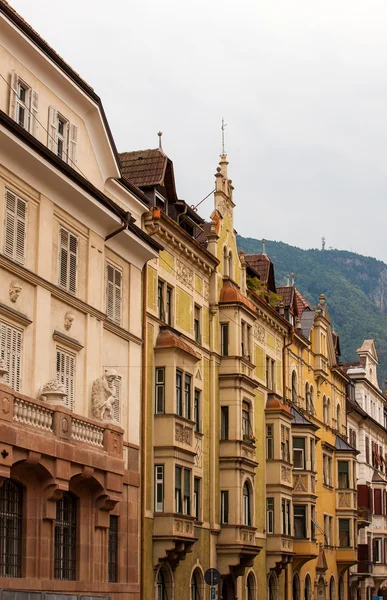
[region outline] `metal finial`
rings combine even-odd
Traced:
[[[221,126],[222,134],[222,154],[225,154],[225,127],[228,125],[224,123],[224,118],[222,118],[222,128]]]
[[[162,136],[163,134],[160,130],[157,135],[159,136],[159,149],[162,150]]]

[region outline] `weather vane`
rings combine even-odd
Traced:
[[[225,154],[225,144],[224,146],[225,138],[225,127],[228,125],[224,123],[224,118],[222,118],[222,128],[221,126],[222,134],[222,154]]]

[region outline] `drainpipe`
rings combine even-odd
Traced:
[[[147,379],[146,376],[146,354],[147,350],[146,339],[146,301],[147,279],[147,262],[143,268],[142,279],[142,364],[141,401],[141,424],[140,447],[140,515],[141,522],[140,527],[141,534],[140,547],[140,598],[145,599],[145,482],[144,478],[145,470],[145,464],[146,416],[146,387],[145,383]]]
[[[106,241],[115,236],[119,233],[127,228],[130,220],[131,218],[131,214],[130,212],[126,212],[125,217],[123,217],[123,222],[121,226],[116,230],[109,234],[105,237],[105,241]]]

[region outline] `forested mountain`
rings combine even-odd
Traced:
[[[321,293],[325,294],[331,319],[339,336],[343,362],[357,359],[356,350],[362,343],[364,339],[375,339],[380,363],[378,371],[380,384],[384,390],[384,383],[387,378],[387,266],[384,262],[350,252],[330,249],[321,250],[315,249],[305,250],[280,242],[266,241],[266,251],[274,264],[277,285],[287,285],[287,275],[294,272],[296,286],[309,302],[315,306]],[[262,253],[262,242],[255,239],[238,236],[238,246],[247,253]]]

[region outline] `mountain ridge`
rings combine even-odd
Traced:
[[[365,339],[375,339],[379,359],[378,376],[382,389],[387,378],[387,264],[380,260],[345,250],[327,249],[310,249],[306,250],[280,242],[267,240],[265,245],[267,253],[274,265],[277,286],[286,285],[290,273],[295,273],[295,284],[302,294],[315,307],[321,293],[325,295],[331,320],[335,329],[340,336],[341,360],[346,362],[358,359],[356,351]],[[262,253],[262,241],[254,238],[247,238],[237,235],[238,247],[248,253]]]

